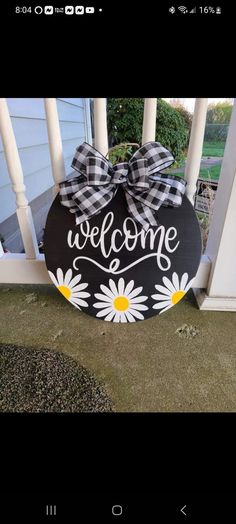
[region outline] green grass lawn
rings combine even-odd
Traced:
[[[200,171],[199,177],[214,180],[218,180],[219,178],[221,168],[221,164],[217,164],[219,165],[212,166],[210,169],[202,168]]]
[[[201,169],[199,174],[199,178],[202,178],[212,180],[218,180],[219,178],[221,168],[221,164],[219,164],[214,166],[213,166],[209,169],[203,168]],[[182,173],[173,173],[177,176],[184,178],[184,172],[180,172]]]
[[[203,157],[213,156],[218,157],[223,157],[224,154],[225,144],[224,142],[209,142],[205,141],[203,145]]]

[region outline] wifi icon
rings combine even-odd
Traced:
[[[180,11],[184,14],[188,13],[188,11],[186,7],[184,6],[179,6],[178,9]]]

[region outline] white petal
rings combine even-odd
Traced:
[[[81,299],[77,298],[73,298],[69,299],[69,303],[70,302],[73,304],[77,304],[84,307],[88,307],[88,303],[85,301]]]
[[[70,283],[70,287],[71,291],[73,287],[77,285],[80,281],[82,276],[83,275],[79,274],[73,278]]]
[[[186,286],[184,291],[187,292],[192,286],[194,281],[194,277],[193,280],[192,278]]]
[[[178,291],[180,289],[179,278],[176,272],[174,272],[172,276],[172,280],[174,287],[175,285],[175,290]]]
[[[181,279],[180,286],[180,290],[185,290],[185,286],[188,280],[188,274],[189,273],[185,272],[182,277]]]
[[[115,315],[115,312],[113,311],[111,311],[105,318],[104,320],[107,321],[111,321]]]
[[[114,295],[110,289],[106,286],[102,284],[101,283],[100,288],[106,296],[110,297],[110,298],[114,299]]]
[[[72,303],[74,307],[75,307],[81,311],[81,309],[77,304],[73,303]]]
[[[144,319],[144,317],[140,312],[133,309],[130,309],[129,311],[134,317],[139,319],[142,320]]]
[[[127,323],[127,321],[126,317],[124,313],[121,313],[120,315],[120,319],[121,323]]]
[[[116,323],[120,322],[120,316],[121,314],[117,312],[115,315],[115,318],[114,316],[113,322],[117,322]]]
[[[134,280],[131,280],[127,285],[125,289],[124,294],[127,298],[128,296],[128,295],[132,290],[134,286]]]
[[[137,296],[143,289],[143,287],[139,287],[135,289],[128,295],[130,296],[126,297],[130,299]]]
[[[137,310],[142,311],[150,309],[145,305],[143,304],[131,304],[131,308],[137,311]]]
[[[127,318],[129,322],[136,322],[135,318],[131,315],[129,311],[125,311],[127,312],[125,313]]]
[[[159,302],[153,305],[153,308],[156,309],[162,309],[164,307],[169,306],[167,305],[172,304],[171,301],[165,301],[163,302]]]
[[[114,296],[117,296],[119,294],[116,286],[114,281],[111,279],[109,279],[109,283],[111,291],[112,291]]]
[[[48,271],[49,275],[51,279],[55,286],[56,285],[58,288],[59,284],[54,274],[50,271]]]
[[[93,296],[99,300],[110,303],[112,303],[112,302],[114,298],[112,295],[112,297],[108,297],[108,296],[98,293],[97,293]]]
[[[63,273],[61,268],[58,268],[57,271],[57,278],[59,285],[60,286],[64,284],[64,280]]]
[[[163,283],[166,287],[166,288],[172,292],[175,292],[176,290],[173,285],[171,281],[166,277],[164,276],[162,279]]]
[[[93,307],[97,309],[107,308],[108,306],[109,305],[105,302],[97,302],[93,304]],[[113,309],[112,310],[113,312]]]
[[[82,283],[78,285],[72,288],[74,289],[72,290],[73,292],[80,291],[81,291],[87,288],[88,287],[88,283]]]
[[[92,295],[89,294],[91,293],[85,292],[75,292],[75,294],[73,290],[72,293],[71,298],[86,298]]]
[[[72,269],[68,269],[65,275],[64,281],[64,285],[67,286],[68,286],[69,282],[71,281],[72,275]]]
[[[118,290],[119,294],[123,296],[124,294],[125,283],[123,278],[120,278],[118,282]]]
[[[150,296],[155,300],[165,300],[169,302],[170,300],[170,296],[168,296],[161,294],[155,294]]]
[[[166,311],[172,307],[173,307],[173,306],[172,302],[170,305],[164,308],[160,311],[160,315],[161,314]]]
[[[97,311],[99,312],[95,315],[98,317],[101,317],[106,315],[110,313],[110,312],[114,310],[111,309],[111,307],[107,308],[106,308],[100,311]]]
[[[140,296],[138,297],[132,298],[130,301],[131,305],[132,304],[143,302],[147,300],[149,298],[146,296]]]
[[[166,288],[160,285],[155,285],[156,290],[162,293],[167,296],[171,296],[172,294],[172,292]]]

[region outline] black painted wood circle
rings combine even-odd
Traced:
[[[94,317],[111,322],[133,322],[145,319],[166,311],[181,300],[191,286],[191,281],[195,276],[200,262],[201,252],[201,236],[198,221],[192,206],[185,195],[181,207],[175,208],[161,206],[157,214],[160,225],[156,228],[150,228],[147,233],[128,214],[126,201],[123,189],[119,188],[115,197],[100,213],[81,225],[76,227],[74,214],[60,204],[59,195],[57,195],[49,211],[45,229],[44,241],[46,265],[52,280],[62,294],[76,307]]]

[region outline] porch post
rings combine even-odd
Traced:
[[[206,291],[200,290],[195,290],[195,294],[200,308],[213,310],[236,311],[236,235],[235,231],[236,223],[236,100],[235,98],[226,144],[219,182],[214,205],[214,209],[205,253],[210,259],[212,264],[207,289]]]
[[[98,151],[106,157],[108,150],[108,142],[107,121],[106,98],[94,98],[94,124],[95,142],[95,146]]]
[[[194,198],[196,190],[196,186],[199,173],[202,155],[202,151],[204,136],[206,119],[208,102],[208,98],[196,98],[193,117],[187,158],[185,170],[185,178],[187,181],[186,191],[186,195],[192,204],[194,203]]]
[[[143,127],[142,134],[142,144],[146,144],[144,143],[151,141],[155,141],[156,125],[157,100],[157,98],[145,98],[144,101]]]

